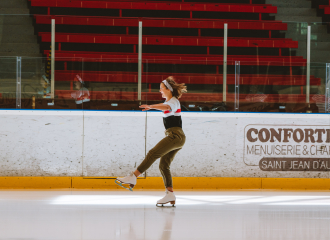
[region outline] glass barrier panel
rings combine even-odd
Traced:
[[[83,58],[79,57],[56,57],[55,76],[55,103],[58,102],[54,108],[73,109],[83,109],[82,99],[84,98],[83,91],[84,84],[83,73]],[[88,93],[87,96],[88,99]]]
[[[179,83],[186,83],[188,92],[183,94],[180,99],[181,105],[181,111],[212,111],[213,108],[216,111],[227,111],[227,105],[222,103],[222,75],[223,45],[224,21],[220,20],[214,20],[178,19],[142,18],[143,26],[143,35],[151,36],[155,36],[155,41],[150,44],[143,45],[143,84],[142,88],[146,91],[147,104],[155,104],[165,101],[160,92],[160,83],[171,75]],[[212,39],[216,46],[210,46],[204,42],[200,44],[194,44],[193,41],[187,42],[187,40],[199,38],[201,43],[207,37]],[[158,43],[158,36],[167,41],[167,44]],[[176,41],[173,44],[169,41]]]
[[[311,62],[329,63],[330,61],[330,35],[328,32],[329,27],[329,23],[313,22],[310,24],[311,28],[311,45],[310,49],[311,53]]]
[[[257,59],[260,61],[271,59],[272,61],[276,61],[277,57],[279,62],[285,57],[307,58],[307,30],[308,22],[293,22],[271,21],[240,21],[234,20],[228,22],[228,60],[235,56],[237,61],[244,58],[247,60],[251,57],[251,60]],[[222,29],[205,29],[206,32],[213,32],[213,35],[204,35],[207,36],[211,36],[223,38],[224,34]],[[221,55],[223,54],[223,46],[217,47],[210,47],[209,52],[212,56],[216,54]]]
[[[28,109],[77,109],[74,98],[71,93],[74,92],[74,81],[77,75],[82,76],[82,58],[64,58],[58,57],[55,62],[54,83],[54,89],[52,89],[51,68],[51,58],[49,56],[45,58],[22,57],[22,107]],[[54,93],[54,98],[52,98],[52,90]]]
[[[278,40],[282,40],[279,38],[282,38],[285,42],[285,44],[280,44],[283,46],[280,50],[281,52],[279,56],[297,57],[296,58],[302,57],[307,60],[307,39],[308,23],[306,22],[282,22],[282,24],[286,24],[287,28],[284,30],[279,31],[280,35]]]
[[[273,62],[259,62],[258,67],[251,66],[251,62],[240,62],[240,79],[239,86],[240,90],[239,99],[239,110],[243,112],[281,112],[312,113],[325,113],[325,90],[326,64],[320,63],[311,63],[310,88],[310,99],[308,103],[306,92],[306,84],[307,80],[306,69],[306,62],[293,65],[290,63],[286,65],[281,62]],[[282,74],[278,74],[280,69]],[[316,103],[320,105],[318,107]]]
[[[250,44],[251,45],[244,49],[244,55],[248,55],[246,53],[250,53],[249,55],[253,55],[261,57],[292,56],[301,56],[305,58],[307,57],[306,51],[307,35],[307,30],[308,22],[302,22],[266,21],[255,21],[239,22],[235,21],[228,24],[228,38],[239,38],[243,37],[247,38],[251,39]],[[240,49],[235,48],[233,51],[239,52]],[[242,55],[238,53],[234,55]],[[251,40],[252,35],[254,38]]]
[[[27,109],[47,109],[47,103],[48,102],[44,101],[46,97],[50,98],[50,90],[51,88],[50,83],[49,76],[46,77],[47,65],[46,58],[31,57],[22,57],[22,108]]]
[[[185,56],[188,60],[182,60],[183,56],[178,56],[177,59],[169,58],[168,59],[149,56],[154,60],[148,62],[148,67],[146,67],[147,75],[147,93],[148,104],[154,104],[166,101],[165,100],[160,92],[160,83],[164,80],[172,76],[175,81],[180,84],[183,83],[187,86],[187,93],[183,93],[180,99],[181,107],[181,111],[232,111],[234,107],[233,100],[233,96],[228,97],[228,103],[223,103],[222,99],[223,89],[222,80],[223,82],[222,74],[223,68],[219,65],[222,64],[222,59],[218,57],[218,60],[201,60],[192,58]],[[234,71],[230,77],[234,80]],[[207,59],[204,55],[201,59]]]
[[[254,21],[247,21],[243,23],[236,21],[230,21],[228,24],[228,36],[227,77],[228,99],[234,93],[233,102],[236,104],[234,108],[244,112],[287,112],[284,102],[291,101],[284,99],[295,93],[301,92],[305,89],[296,84],[296,79],[302,80],[301,78],[306,75],[307,39],[307,23],[303,22]],[[231,81],[231,74],[235,75],[234,81]],[[250,41],[244,42],[244,37],[249,40]],[[256,37],[251,40],[251,34]],[[222,54],[220,47],[218,54]],[[288,111],[299,111],[295,110],[291,109]],[[215,54],[211,50],[210,54]],[[239,88],[239,94],[236,93]],[[238,66],[235,62],[239,62]]]
[[[155,96],[157,96],[157,93],[153,91],[153,88],[155,88],[155,86],[153,86],[153,77],[151,74],[149,77],[149,60],[152,64],[152,60],[148,59],[149,58],[145,59],[142,58],[142,62],[141,81],[141,101],[139,101],[139,105],[150,105],[155,104]],[[163,101],[161,98],[160,100],[156,102],[159,103]],[[139,110],[143,110],[144,109],[139,107]],[[158,91],[159,93],[159,89],[158,87]],[[153,110],[148,110],[151,111]]]
[[[0,97],[1,101],[0,106],[1,109],[16,109],[16,103],[17,81],[17,58],[15,57],[0,57]]]
[[[139,110],[138,91],[138,87],[137,60],[134,56],[128,59],[124,55],[123,58],[101,58],[103,59],[87,58],[83,58],[82,78],[84,82],[80,89],[76,88],[79,91],[85,96],[82,104],[83,109],[100,110]]]
[[[240,61],[235,61],[235,102],[234,106],[235,112],[238,112],[239,110],[239,94],[240,78]]]
[[[326,91],[327,69],[327,64],[325,63],[311,63],[311,67],[310,94],[310,99],[309,112],[316,113],[326,113],[327,111],[327,96]]]

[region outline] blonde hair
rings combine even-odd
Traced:
[[[173,77],[174,76],[170,76],[166,78],[166,81],[172,86],[173,90],[172,95],[178,99],[182,96],[183,93],[187,93],[187,85],[186,87],[184,83],[182,83],[180,84],[175,81]],[[165,86],[167,89],[166,85]]]

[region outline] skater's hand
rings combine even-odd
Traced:
[[[145,108],[141,110],[143,111],[146,111],[151,109],[150,105],[142,105],[138,107],[143,108]]]

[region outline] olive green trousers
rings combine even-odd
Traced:
[[[159,169],[162,175],[165,187],[173,187],[172,178],[170,170],[170,165],[178,151],[181,150],[185,142],[186,138],[182,128],[178,127],[174,127],[166,130],[165,133],[166,137],[161,140],[156,146],[149,151],[146,157],[143,161],[138,167],[137,170],[141,173],[145,172],[159,157],[160,159]]]

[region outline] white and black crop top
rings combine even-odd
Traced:
[[[182,128],[181,110],[181,106],[179,101],[177,98],[173,97],[168,101],[166,103],[166,101],[163,103],[169,105],[171,108],[171,110],[167,110],[163,111],[163,120],[165,128],[166,129],[168,129],[174,127],[178,127]]]

